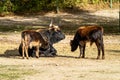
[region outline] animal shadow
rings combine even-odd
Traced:
[[[11,58],[18,58],[16,57],[20,56],[18,50],[19,49],[14,49],[12,50],[7,50],[3,53],[5,54],[0,54],[0,57],[4,57]]]
[[[83,58],[80,57],[80,58],[77,56],[70,56],[62,55],[58,55],[55,57],[67,58],[79,59],[83,59],[94,60],[101,60],[103,59],[98,59],[95,57],[96,58],[91,57],[87,57]]]
[[[57,55],[56,57],[60,57],[67,58],[71,58],[80,59],[78,57],[72,56],[61,55]]]

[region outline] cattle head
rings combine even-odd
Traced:
[[[51,33],[50,40],[50,41],[52,44],[55,43],[59,42],[59,41],[64,39],[65,37],[65,36],[60,29],[59,26],[54,25],[53,26],[52,21],[49,26],[49,32]]]
[[[77,41],[73,40],[70,41],[71,50],[72,52],[76,50],[78,46],[79,45]]]

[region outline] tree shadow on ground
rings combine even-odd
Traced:
[[[113,55],[120,56],[120,50],[105,50],[112,53],[109,54]]]
[[[111,52],[120,53],[120,50],[108,50],[106,51]]]
[[[119,28],[119,20],[118,18],[106,17],[101,15],[103,14],[99,15],[94,15],[90,13],[92,12],[82,10],[78,10],[77,13],[75,12],[71,14],[70,12],[66,13],[62,13],[56,14],[53,13],[41,15],[35,15],[25,16],[10,18],[0,18],[1,22],[0,20],[0,28],[1,26],[5,26],[7,27],[6,31],[13,30],[14,31],[18,31],[26,29],[30,29],[37,28],[46,27],[44,28],[48,27],[51,21],[51,19],[53,19],[53,23],[56,24],[58,24],[62,30],[66,33],[71,34],[73,33],[74,34],[76,30],[79,26],[86,25],[100,25],[104,27],[105,33],[118,33],[120,29]],[[2,30],[5,31],[5,30],[2,29],[5,29],[5,27],[0,29],[2,32]],[[14,28],[10,29],[12,27],[10,26],[14,26]],[[37,27],[34,26],[39,26]]]

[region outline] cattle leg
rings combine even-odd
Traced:
[[[102,55],[102,59],[105,59],[104,48],[103,40],[102,39],[101,45]]]
[[[37,46],[36,49],[36,58],[39,58],[39,46]]]
[[[86,44],[84,44],[83,49],[83,53],[82,58],[85,58],[85,50]]]
[[[24,54],[25,51],[24,48],[25,50],[24,45],[22,45],[22,56],[24,60],[25,55]]]
[[[81,58],[81,55],[83,58],[82,54],[83,56],[83,46],[80,46],[79,44],[80,53],[79,58]]]
[[[57,54],[56,55],[57,51],[51,44],[50,46],[50,54],[54,56],[58,55]]]
[[[102,46],[102,59],[105,59],[104,48],[104,46]]]
[[[83,41],[82,40],[79,44],[80,53],[79,57],[83,56],[82,57],[83,59],[85,56],[85,51],[86,43]]]
[[[25,46],[25,49],[26,57],[28,60],[28,46]]]
[[[97,40],[95,43],[97,47],[98,53],[97,59],[101,58],[100,57],[100,51],[101,47],[99,42]]]

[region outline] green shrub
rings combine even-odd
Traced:
[[[106,4],[107,2],[107,6],[109,2],[110,4],[110,0],[0,0],[0,13],[5,12],[14,12],[12,13],[17,12],[38,12],[42,10],[42,11],[46,11],[47,9],[47,11],[56,10],[57,8],[64,9],[62,10],[75,7],[78,5],[83,4],[83,5],[90,4],[98,4],[96,3],[103,4],[103,3]],[[112,0],[114,4],[115,3],[120,1],[119,0]]]

